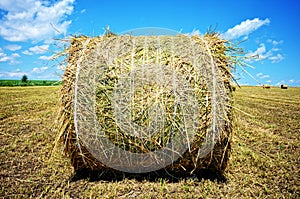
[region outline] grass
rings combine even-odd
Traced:
[[[60,148],[52,153],[56,133],[53,125],[56,115],[59,87],[51,86],[47,87],[0,87],[0,198],[7,198],[300,198],[300,192],[300,169],[299,159],[300,151],[299,144],[300,126],[300,88],[290,88],[283,90],[278,88],[264,89],[257,87],[243,87],[235,92],[235,113],[233,143],[233,150],[226,174],[227,182],[219,182],[215,179],[210,179],[193,176],[174,181],[170,178],[159,177],[155,179],[127,177],[122,179],[112,176],[108,179],[94,179],[94,175],[86,178],[75,178],[69,160],[63,156]]]
[[[0,87],[6,87],[23,86],[49,86],[60,85],[61,83],[60,81],[50,80],[28,80],[25,82],[20,81],[22,80],[0,80]]]

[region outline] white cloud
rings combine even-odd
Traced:
[[[10,50],[11,51],[16,51],[21,49],[22,47],[22,46],[14,44],[9,44],[11,45],[7,45],[3,48]]]
[[[279,52],[277,55],[269,57],[269,61],[270,59],[272,63],[277,63],[285,59],[284,58]]]
[[[247,55],[245,56],[249,58],[249,62],[265,60],[266,59],[270,60],[273,63],[277,63],[283,60],[284,59],[283,55],[279,53],[275,55],[272,53],[280,51],[279,50],[278,48],[274,47],[267,51],[265,44],[261,43],[260,45],[254,52],[250,51],[250,52],[246,54]]]
[[[8,58],[7,53],[6,55],[0,47],[0,62],[4,62],[8,60]]]
[[[264,75],[259,78],[263,79],[270,78],[270,76],[268,75]]]
[[[36,46],[29,48],[29,51],[33,52],[35,54],[42,54],[48,51],[49,45],[39,45],[41,46]]]
[[[266,50],[266,48],[264,44],[260,44],[260,48],[259,46],[256,51],[251,54],[256,55],[258,55],[258,59],[264,59],[268,56],[266,54],[265,56]]]
[[[48,66],[45,66],[41,67],[36,67],[30,70],[26,71],[24,71],[18,68],[17,69],[12,71],[8,71],[0,72],[0,78],[6,78],[21,79],[21,78],[24,74],[28,76],[32,79],[39,79],[39,77],[44,76],[46,77],[47,76],[51,75],[51,79],[55,79],[56,78],[52,77],[54,75],[48,70],[49,68]]]
[[[86,12],[86,9],[82,9],[80,12],[81,14]]]
[[[283,43],[283,40],[275,41],[277,40],[268,39],[267,41],[268,43],[272,43],[274,47],[275,46]]]
[[[294,79],[290,79],[289,82],[290,83],[294,83],[296,81]]]
[[[5,62],[9,60],[9,57],[7,56],[0,56],[0,62]]]
[[[235,26],[234,27],[227,30],[223,35],[228,40],[240,38],[242,36],[246,36],[246,37],[251,33],[259,28],[264,25],[266,25],[270,23],[270,20],[267,18],[263,20],[262,20],[258,18],[251,19],[253,20],[248,19]]]
[[[4,10],[16,12],[22,10],[29,9],[32,5],[35,2],[32,0],[25,0],[22,2],[26,2],[26,4],[21,2],[22,1],[11,0],[1,0],[0,3],[0,8]]]
[[[283,40],[275,41],[277,40],[268,39],[267,42],[272,44],[273,46],[271,49],[272,52],[276,52],[280,50],[277,46],[283,43]]]
[[[59,70],[64,71],[66,67],[63,63],[62,63],[58,65],[57,68]]]
[[[25,41],[29,40],[36,41],[41,41],[66,32],[67,28],[71,23],[71,21],[65,18],[73,12],[73,4],[75,0],[62,0],[52,4],[47,1],[39,0],[0,0],[0,9],[4,10],[6,13],[0,20],[0,36],[9,41]]]
[[[9,62],[9,64],[15,64],[19,63],[19,61],[15,60],[19,57],[21,56],[17,53],[14,53],[10,55],[7,55],[0,47],[0,62]]]
[[[47,80],[58,80],[59,76],[57,74],[53,73],[42,73],[44,74],[40,74],[36,76],[36,79]]]
[[[40,56],[39,59],[46,60],[51,60],[52,56]]]
[[[263,75],[263,73],[259,72],[261,73],[257,73],[256,76],[259,77]]]
[[[272,44],[275,46],[283,43],[283,40],[277,41],[273,40]]]
[[[17,53],[13,53],[11,56],[15,58],[19,57],[21,56]]]
[[[266,83],[271,83],[272,81],[271,80],[267,80]]]
[[[16,70],[18,71],[6,72],[0,72],[0,77],[9,78],[13,78],[17,77],[21,78],[24,74],[27,75],[28,75],[28,73],[20,71],[21,70]]]
[[[33,68],[32,71],[34,73],[42,73],[48,69],[48,67],[46,66],[38,68],[37,67]]]
[[[47,52],[49,48],[49,45],[39,45],[41,46],[36,46],[32,47],[27,50],[26,50],[21,53],[28,55],[38,54],[42,54]]]
[[[267,75],[260,72],[261,73],[257,73],[256,76],[257,77],[261,79],[271,78],[270,77],[270,75]]]
[[[280,50],[279,48],[273,47],[271,50],[274,52],[276,52]]]
[[[26,50],[22,52],[23,54],[28,55],[33,55],[33,53],[28,50]]]
[[[271,51],[269,51],[267,52],[265,44],[262,43],[254,52],[250,51],[250,52],[246,54],[246,57],[250,57],[251,61],[257,61],[266,59],[272,55]]]

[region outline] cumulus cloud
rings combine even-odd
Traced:
[[[278,54],[277,54],[273,56],[269,57],[269,61],[270,59],[272,63],[277,63],[283,60],[284,60],[283,54],[282,56],[279,52]]]
[[[268,39],[267,42],[270,43],[271,43],[275,46],[283,43],[283,40],[275,41],[277,40]]]
[[[250,51],[250,52],[246,54],[246,57],[250,57],[251,60],[249,61],[257,61],[267,59],[272,54],[271,51],[269,51],[267,52],[265,44],[262,43],[254,52]]]
[[[258,77],[264,74],[260,72],[261,73],[257,73],[256,76]]]
[[[33,53],[28,50],[26,50],[22,52],[23,54],[28,55],[33,55]]]
[[[261,79],[265,79],[270,78],[270,75],[267,75],[260,72],[261,73],[256,74],[256,78],[257,77]]]
[[[270,76],[268,75],[264,75],[259,78],[263,79],[270,78]]]
[[[4,62],[2,61],[6,59],[4,58],[7,57],[7,56],[0,47],[0,62]]]
[[[27,72],[23,72],[19,70],[14,71],[8,72],[9,71],[4,72],[0,72],[0,77],[11,78],[17,78],[15,77],[21,78],[24,74],[27,75],[29,74]]]
[[[247,38],[249,34],[261,27],[261,26],[266,25],[270,23],[270,20],[267,18],[263,20],[262,20],[258,18],[251,19],[253,20],[248,19],[235,26],[234,27],[227,30],[223,35],[227,40],[235,39],[239,38],[243,36]]]
[[[280,48],[277,47],[281,44],[283,44],[283,40],[275,41],[277,40],[268,39],[267,42],[271,44],[272,44],[272,48],[271,51],[275,52],[280,51]]]
[[[67,66],[62,63],[60,63],[57,67],[58,70],[64,71],[66,67]]]
[[[273,54],[281,50],[278,48],[273,46],[270,50],[267,50],[266,45],[262,43],[261,43],[257,49],[253,52],[251,51],[245,55],[249,58],[249,62],[265,60],[267,59],[271,61],[273,63],[277,63],[283,60],[284,60],[284,56],[282,54],[278,53],[275,55]],[[276,45],[280,44],[278,43],[274,44]]]
[[[36,77],[36,75],[49,75],[49,71],[46,71],[50,68],[48,66],[45,66],[41,67],[36,67],[30,70],[26,71],[22,71],[21,69],[17,68],[17,69],[12,71],[8,71],[0,72],[0,79],[1,77],[8,78],[21,78],[24,74],[31,77]],[[53,80],[53,77],[52,78]]]
[[[52,56],[40,56],[39,59],[44,60],[51,60]]]
[[[260,47],[256,48],[258,49],[252,53],[249,53],[248,56],[253,56],[258,55],[258,59],[264,59],[268,56],[266,54],[265,56],[266,50],[266,46],[264,44],[260,44]]]
[[[21,56],[17,53],[14,53],[9,55],[4,52],[3,49],[0,48],[0,62],[8,62],[9,64],[13,64],[20,63],[17,60],[18,56],[19,57]]]
[[[16,51],[21,49],[22,47],[22,46],[14,44],[9,44],[11,45],[7,45],[3,48],[10,50],[11,51]]]
[[[49,45],[39,45],[41,46],[36,46],[29,48],[29,51],[35,54],[42,54],[48,51]]]
[[[32,71],[34,73],[42,73],[48,69],[48,67],[46,66],[38,68],[37,67],[33,68]]]
[[[45,45],[47,44],[43,45],[37,46],[32,47],[27,50],[26,50],[21,53],[28,55],[38,54],[42,54],[47,52],[49,48],[49,45]]]
[[[71,21],[67,20],[67,16],[73,12],[73,4],[75,0],[62,0],[52,4],[47,1],[37,0],[0,0],[0,9],[4,10],[5,13],[0,20],[0,36],[9,41],[39,41],[44,40],[49,38],[66,32],[67,28],[71,23]]]

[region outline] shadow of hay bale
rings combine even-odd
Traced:
[[[107,170],[92,170],[87,168],[80,170],[76,171],[70,179],[71,182],[76,182],[76,181],[85,179],[91,182],[103,181],[112,182],[116,182],[121,181],[125,179],[132,179],[136,180],[140,182],[147,181],[152,182],[156,182],[162,179],[168,182],[174,183],[178,182],[182,180],[193,179],[197,181],[201,181],[201,179],[216,181],[220,183],[226,183],[227,181],[225,175],[220,172],[213,169],[202,169],[197,171],[192,174],[185,172],[175,172],[170,170],[164,169],[147,173],[134,174],[132,173],[127,173],[111,169]]]
[[[215,157],[209,165],[203,165],[197,169],[192,173],[191,172],[176,168],[168,166],[168,167],[156,171],[145,173],[128,173],[112,169],[112,168],[95,169],[87,168],[83,168],[75,170],[74,174],[71,178],[71,182],[77,181],[83,179],[87,179],[91,182],[98,181],[106,181],[110,182],[121,181],[125,179],[134,179],[138,181],[142,181],[146,180],[151,182],[155,182],[159,180],[159,179],[163,179],[169,182],[178,182],[184,179],[193,179],[197,178],[200,182],[202,179],[220,182],[221,183],[226,183],[227,180],[224,174],[224,169],[225,171],[229,159],[231,148],[230,143],[228,149],[224,155],[224,162],[221,164],[223,168],[219,168],[220,163],[215,161],[222,159],[216,155],[221,153],[214,151],[215,154],[211,156]],[[223,150],[222,144],[220,142],[216,148],[216,149]],[[175,166],[180,160],[174,162]],[[226,140],[227,145],[229,143]]]

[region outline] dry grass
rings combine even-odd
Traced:
[[[59,87],[33,87],[29,88],[0,88],[0,198],[7,198],[300,198],[299,156],[300,152],[299,146],[300,122],[300,88],[291,88],[284,90],[277,88],[266,90],[259,87],[243,87],[235,92],[235,121],[232,155],[225,175],[227,182],[219,182],[215,179],[202,178],[198,176],[192,176],[178,180],[166,177],[123,177],[110,176],[110,180],[100,179],[92,174],[87,178],[74,177],[70,162],[63,155],[61,150],[55,151],[51,160],[51,153],[56,133],[52,129],[56,114]]]

